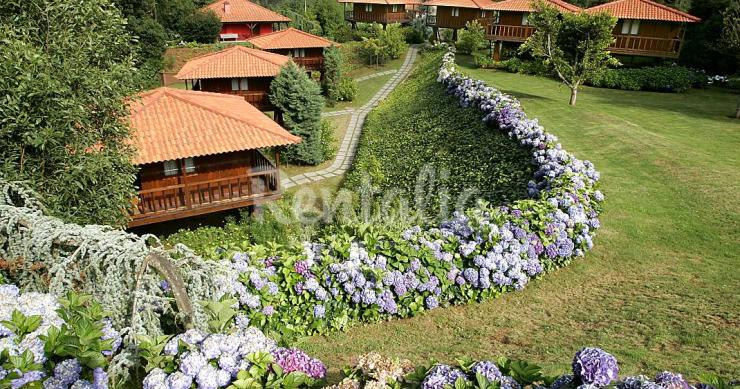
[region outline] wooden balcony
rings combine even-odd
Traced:
[[[534,32],[534,27],[530,26],[502,25],[500,24],[486,23],[486,39],[494,41],[517,42],[525,42]]]
[[[615,35],[615,40],[609,49],[613,54],[628,55],[645,56],[667,58],[678,58],[681,46],[681,39],[671,39],[647,37],[628,35]]]
[[[398,23],[403,24],[411,22],[418,12],[419,11],[407,10],[399,12],[388,12],[381,14],[357,13],[353,11],[345,11],[345,20],[352,22],[373,23],[387,24]]]
[[[278,169],[272,166],[261,168],[252,168],[251,172],[243,175],[206,181],[198,181],[188,182],[187,178],[181,184],[147,190],[139,191],[129,227],[134,227],[171,220],[189,217],[252,205],[262,202],[279,198],[281,194]]]
[[[313,71],[319,71],[323,70],[324,61],[323,57],[292,57],[293,61],[298,65],[305,68],[306,70]]]
[[[239,90],[235,91],[223,91],[219,93],[231,94],[243,96],[245,100],[254,106],[258,109],[262,111],[272,111],[276,108],[271,102],[269,98],[269,92],[265,91],[242,91]]]

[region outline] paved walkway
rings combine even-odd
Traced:
[[[391,70],[375,73],[370,74],[365,76],[356,78],[355,81],[358,82],[364,81],[370,79],[387,75],[395,73],[399,70],[395,69],[391,69]]]
[[[370,101],[361,107],[355,110],[344,110],[344,114],[351,113],[352,115],[343,139],[333,163],[329,167],[316,171],[283,178],[282,185],[285,189],[298,185],[314,182],[344,174],[349,168],[355,153],[365,119],[368,113],[384,99],[408,76],[417,57],[418,49],[416,46],[411,46],[406,55],[403,65],[396,73]]]

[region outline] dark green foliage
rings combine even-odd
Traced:
[[[300,144],[289,146],[283,154],[287,161],[300,164],[317,164],[323,162],[323,146],[321,142],[321,110],[324,103],[320,86],[306,75],[306,72],[290,61],[282,68],[280,73],[270,85],[270,101],[282,112],[285,128],[295,135],[299,136],[303,139]]]
[[[530,155],[511,140],[484,124],[480,119],[480,114],[474,110],[459,108],[454,98],[446,96],[443,89],[436,81],[436,71],[440,54],[430,54],[423,59],[418,70],[372,113],[368,116],[354,165],[345,182],[345,188],[356,190],[362,189],[363,181],[369,177],[372,181],[372,186],[383,192],[397,189],[401,195],[408,198],[414,195],[420,173],[433,169],[434,179],[428,181],[423,190],[425,195],[422,204],[414,204],[436,212],[439,206],[439,193],[446,187],[450,198],[454,201],[465,189],[476,188],[481,191],[468,198],[468,205],[477,198],[484,198],[496,203],[518,199],[526,195],[525,190],[533,174],[533,166],[529,163]]]
[[[664,92],[683,92],[691,88],[695,81],[700,77],[706,80],[706,75],[698,75],[693,71],[687,68],[680,66],[658,66],[653,67],[634,69],[609,69],[588,82],[594,86],[628,90],[644,90]]]
[[[731,74],[736,73],[740,70],[738,61],[740,50],[730,50],[723,42],[724,13],[732,6],[738,4],[737,0],[696,0],[691,3],[690,13],[702,19],[701,23],[692,23],[688,25],[679,63],[690,67],[704,69],[712,74]]]
[[[608,68],[609,65],[615,65],[619,63],[616,59],[612,58],[608,49],[613,40],[612,31],[616,23],[617,19],[604,12],[595,14],[566,12],[562,14],[553,6],[541,0],[535,4],[537,12],[531,14],[529,21],[536,29],[534,33],[521,47],[521,51],[530,53],[544,64],[552,68],[565,85],[571,89],[570,105],[575,105],[579,86]]]
[[[185,17],[181,23],[180,32],[183,40],[188,42],[209,43],[215,42],[221,29],[221,22],[217,15],[212,10],[205,11],[207,12],[199,11],[195,12]]]
[[[455,46],[460,53],[467,54],[475,53],[486,48],[487,42],[485,36],[485,31],[483,26],[475,20],[466,23],[466,28],[459,32],[458,40]]]
[[[0,3],[0,39],[3,43],[0,53],[0,76],[4,81],[0,87],[0,157],[3,162],[0,171],[10,180],[24,180],[39,193],[43,202],[51,214],[72,222],[123,224],[134,193],[135,167],[131,164],[130,130],[124,121],[128,110],[123,100],[132,94],[132,57],[130,39],[119,11],[106,0],[93,0],[82,2],[74,0],[11,0]]]
[[[145,59],[156,58],[160,58],[166,49],[167,41],[167,32],[160,24],[150,17],[146,16],[137,17],[133,16],[128,18],[128,27],[132,34],[135,38],[139,48],[139,57]]]
[[[353,101],[358,91],[358,87],[357,83],[354,79],[350,78],[343,78],[338,87],[338,101]]]
[[[324,49],[324,77],[322,85],[327,102],[329,106],[333,106],[339,100],[339,86],[343,78],[343,64],[341,51],[336,47],[332,46]]]
[[[334,134],[334,127],[331,121],[322,119],[321,124],[320,136],[322,148],[322,160],[325,161],[332,159],[336,155],[337,151],[337,147],[334,145],[336,140]]]
[[[363,59],[366,64],[371,64],[380,65],[390,60],[400,58],[407,48],[404,32],[399,24],[392,24],[387,26],[385,31],[380,24],[373,23],[365,33],[366,36],[362,36],[362,43],[359,50],[359,56]]]
[[[431,28],[427,26],[425,17],[418,17],[411,21],[411,26],[407,29],[406,38],[406,42],[414,44],[418,44],[426,42],[432,34]]]

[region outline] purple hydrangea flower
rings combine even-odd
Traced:
[[[610,354],[600,349],[596,348],[586,347],[577,352],[574,357],[572,365],[574,377],[579,380],[582,384],[590,384],[601,387],[609,385],[612,381],[617,379],[618,369],[616,358]]]
[[[663,388],[670,389],[689,389],[690,385],[686,382],[681,374],[674,373],[666,371],[657,374],[654,382]]]
[[[488,361],[479,361],[472,366],[471,371],[474,374],[480,374],[486,378],[487,380],[491,382],[499,380],[502,378],[502,374],[494,362]]]
[[[454,385],[458,378],[468,381],[465,375],[461,370],[455,369],[448,365],[439,364],[431,368],[422,382],[421,389],[443,389],[448,385]]]
[[[278,348],[272,352],[276,362],[286,373],[290,373],[296,371],[302,372],[315,379],[323,379],[326,375],[326,367],[322,362],[309,356],[301,350],[297,349]]]

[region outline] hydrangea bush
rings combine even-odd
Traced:
[[[563,149],[556,137],[545,132],[538,122],[527,117],[518,101],[482,83],[463,76],[455,69],[454,56],[451,52],[443,57],[438,79],[450,94],[459,100],[460,105],[480,110],[484,121],[494,130],[502,131],[531,152],[531,161],[537,168],[527,188],[530,197],[501,207],[483,202],[435,226],[415,226],[403,232],[365,225],[345,225],[328,230],[319,241],[304,243],[302,247],[256,246],[246,252],[238,252],[228,258],[229,272],[215,280],[221,294],[238,298],[238,307],[254,325],[276,335],[308,334],[343,328],[353,321],[372,321],[392,317],[407,317],[441,306],[477,301],[524,288],[530,280],[584,255],[593,245],[593,234],[600,225],[598,215],[604,196],[597,188],[599,174],[590,162],[580,160]]]
[[[666,371],[658,373],[653,380],[643,375],[619,378],[616,358],[602,349],[587,347],[577,352],[572,363],[572,373],[559,376],[549,376],[543,375],[539,366],[524,361],[500,358],[495,361],[462,359],[452,365],[436,363],[430,366],[419,366],[415,368],[409,361],[388,358],[375,353],[360,356],[355,367],[344,370],[345,379],[329,388],[334,389],[386,388],[457,389],[471,388],[484,389],[595,389],[607,387],[621,389],[711,389],[729,388],[732,384],[713,376],[707,376],[708,382],[691,385],[679,374]]]
[[[21,293],[14,284],[0,285],[0,388],[42,387],[46,389],[86,388],[105,389],[109,386],[107,366],[120,349],[122,338],[100,307],[87,296],[70,293],[61,298],[48,294],[33,292]]]

